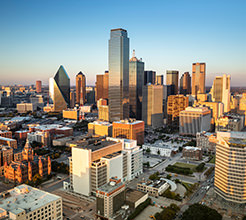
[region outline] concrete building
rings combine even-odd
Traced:
[[[35,142],[40,143],[45,147],[46,147],[50,146],[51,142],[51,137],[49,133],[47,132],[35,131],[37,132],[31,132],[27,134],[27,138],[29,142],[30,143],[31,143]]]
[[[65,119],[69,119],[78,121],[80,117],[80,113],[79,109],[75,108],[73,109],[71,109],[63,110],[63,118]]]
[[[203,153],[214,154],[215,154],[216,146],[216,135],[212,133],[206,132],[198,132],[196,135],[196,146],[200,148],[201,148]]]
[[[76,104],[83,105],[86,103],[86,76],[80,71],[76,76]]]
[[[97,135],[101,136],[112,137],[112,133],[113,127],[111,123],[102,121],[96,121],[88,123],[88,134],[93,135]]]
[[[42,91],[42,81],[38,80],[36,82],[36,91],[37,93],[41,93]]]
[[[121,182],[121,180],[116,177],[112,177],[109,182],[109,183],[103,185],[97,189],[96,194],[97,199],[96,206],[96,213],[97,219],[106,219],[110,220],[117,219],[116,215],[117,211],[119,211],[124,204],[125,202],[125,184]]]
[[[229,112],[230,110],[230,96],[231,98],[230,89],[230,75],[225,75],[221,76],[217,76],[214,81],[210,93],[212,97],[212,101],[215,102],[220,102],[224,104],[224,112]]]
[[[105,74],[101,75],[96,75],[96,101],[98,101],[100,99],[108,99],[108,95],[109,81],[109,76],[108,71],[105,71]]]
[[[163,126],[163,86],[161,85],[153,85],[149,84],[143,87],[143,96],[142,115],[142,119],[145,123],[146,125],[154,127],[159,127]]]
[[[17,149],[17,141],[14,139],[10,138],[0,137],[0,145],[6,145],[14,149]]]
[[[76,101],[76,95],[75,91],[70,91],[70,107],[73,108],[75,107]]]
[[[0,198],[0,219],[18,220],[49,219],[62,220],[63,218],[62,198],[53,194],[32,187],[28,185],[23,184],[7,191],[2,192]]]
[[[129,207],[131,210],[135,210],[141,203],[145,202],[148,198],[148,193],[146,193],[136,190],[128,188],[126,190],[126,205],[129,205]]]
[[[179,125],[180,125],[179,130],[180,135],[191,135],[195,136],[197,132],[208,131],[210,130],[211,116],[211,110],[206,107],[187,107],[186,109],[180,112]]]
[[[164,76],[162,75],[156,75],[155,84],[158,85],[163,85],[164,83]]]
[[[21,103],[17,104],[17,109],[18,113],[22,113],[33,112],[37,110],[37,108],[36,104],[32,103]]]
[[[88,196],[96,193],[96,189],[101,186],[109,182],[109,181],[112,176],[116,176],[124,182],[132,179],[139,175],[143,172],[142,157],[142,149],[136,145],[136,141],[123,139],[109,138],[94,136],[88,136],[80,140],[75,141],[70,144],[72,148],[72,156],[70,159],[70,183],[68,187],[70,189],[74,192],[80,194]]]
[[[225,114],[225,115],[217,119],[215,123],[215,131],[242,131],[242,130],[244,127],[245,120],[244,115],[234,114]]]
[[[187,94],[191,94],[191,77],[189,73],[190,72],[187,72],[183,73],[183,74],[180,79],[180,94],[187,95]]]
[[[133,119],[127,119],[129,120],[125,120],[117,121],[113,122],[113,136],[111,136],[115,138],[119,138],[128,139],[137,140],[137,144],[142,145],[144,142],[144,122],[142,121],[137,120]]]
[[[137,190],[147,193],[152,196],[157,197],[167,190],[169,187],[169,185],[165,180],[161,179],[160,180],[152,181],[151,180],[144,182],[146,181],[141,182],[137,184]]]
[[[205,94],[206,92],[205,88],[206,70],[206,64],[204,63],[193,63],[192,68],[192,85],[191,90],[192,88],[192,94],[193,96],[197,96],[197,94]]]
[[[184,146],[186,147],[183,147],[182,153],[182,157],[188,160],[202,160],[202,149],[197,147],[188,146]]]
[[[172,153],[178,152],[178,147],[174,148],[168,145],[161,143],[156,143],[154,144],[145,144],[141,147],[144,149],[142,150],[149,151],[150,154],[163,156],[164,157],[170,157],[174,154]]]
[[[189,105],[189,97],[187,97],[183,95],[172,95],[168,96],[167,108],[168,120],[168,124],[171,125],[171,124],[178,125],[179,123],[179,116],[180,112],[186,109]]]
[[[1,131],[0,129],[0,137],[11,138],[12,138],[12,132],[10,131],[5,130]]]
[[[215,170],[215,178],[214,182],[215,192],[220,196],[226,200],[232,202],[242,204],[246,204],[246,172],[245,174],[246,166],[246,132],[218,132],[217,135],[216,153]]]
[[[178,94],[179,88],[179,83],[178,85],[179,77],[179,71],[173,70],[167,70],[166,73],[166,85],[168,86],[173,85],[174,87],[174,93],[175,95]]]

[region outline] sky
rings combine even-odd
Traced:
[[[231,86],[246,86],[246,0],[240,0],[198,0],[194,1],[188,0],[137,0],[133,1],[105,0],[38,0],[0,0],[0,85],[29,84],[35,84],[35,80],[42,80],[43,84],[48,84],[48,79],[54,76],[60,65],[64,66],[71,80],[71,85],[75,85],[75,76],[80,70],[87,76],[87,85],[94,85],[96,74],[101,74],[108,69],[108,42],[110,35],[110,30],[116,28],[123,28],[127,30],[130,41],[130,57],[134,48],[138,58],[142,58],[145,63],[145,70],[154,70],[159,74],[163,74],[165,79],[166,70],[180,70],[180,75],[187,71],[191,72],[193,62],[205,62],[207,66],[206,73],[206,85],[211,86],[215,76],[225,74],[231,74]]]

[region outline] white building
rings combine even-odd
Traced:
[[[53,220],[63,220],[62,202],[62,198],[58,196],[49,193],[32,187],[24,184],[16,187],[7,191],[1,193],[0,200],[0,219],[21,220],[32,220],[36,219],[36,220],[40,219]]]
[[[176,147],[172,147],[163,143],[155,143],[153,144],[146,144],[142,145],[142,147],[144,150],[148,150],[149,148],[150,152],[149,153],[151,154],[158,155],[166,157],[170,157],[172,156],[172,152],[177,152],[178,150],[178,148]]]
[[[88,136],[79,141],[77,141],[71,144],[72,150],[72,156],[70,159],[70,184],[65,183],[64,187],[71,190],[76,193],[88,196],[92,193],[96,193],[97,188],[109,182],[110,178],[116,176],[124,182],[132,179],[139,175],[143,172],[142,159],[142,150],[137,145],[135,140],[130,140],[113,138],[95,137]]]

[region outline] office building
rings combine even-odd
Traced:
[[[120,29],[112,29],[109,42],[109,92],[108,96],[109,100],[109,121],[115,121],[127,118],[129,118],[129,39],[127,36],[127,31],[123,29],[119,28]]]
[[[179,133],[182,135],[191,135],[195,136],[197,132],[208,131],[210,130],[211,116],[211,110],[206,107],[187,107],[186,109],[180,112],[179,125]]]
[[[105,99],[100,99],[97,101],[98,113],[98,119],[104,121],[109,121],[109,110],[108,101]]]
[[[112,137],[112,131],[113,127],[111,123],[102,121],[96,121],[88,123],[88,134],[93,135],[97,135],[101,136]]]
[[[28,185],[23,184],[18,186],[17,186],[12,189],[5,191],[1,193],[0,202],[1,219],[18,220],[22,220],[26,219],[30,220],[37,219],[35,220],[42,219],[49,219],[62,220],[63,218],[62,198],[61,197],[35,188]]]
[[[192,94],[193,96],[197,96],[197,94],[205,94],[206,92],[205,87],[206,69],[206,64],[204,63],[193,63],[192,68],[192,85],[191,90],[192,88]]]
[[[86,101],[86,76],[80,71],[76,76],[76,104],[80,105],[84,105]]]
[[[71,91],[70,94],[70,107],[73,108],[75,107],[76,99],[76,93],[73,91]]]
[[[191,94],[191,77],[189,73],[190,72],[187,72],[183,73],[180,79],[180,94],[187,95],[187,94]]]
[[[144,71],[144,85],[151,84],[155,84],[156,76],[156,72],[151,70],[147,71]]]
[[[50,78],[49,83],[49,91],[50,97],[53,103],[53,111],[61,111],[67,109],[68,106],[69,108],[70,102],[70,79],[67,74],[63,66],[61,65],[58,70],[54,77],[55,78]]]
[[[186,159],[187,160],[202,160],[202,149],[198,147],[186,146],[184,147],[183,148],[182,153],[182,157]]]
[[[36,91],[37,93],[41,93],[42,91],[42,82],[39,80],[37,80],[36,83]]]
[[[118,138],[130,139],[138,141],[137,142],[137,144],[142,145],[144,142],[144,121],[141,121],[133,119],[127,119],[129,120],[125,120],[117,121],[113,122],[113,137]]]
[[[119,211],[124,204],[126,195],[125,192],[125,184],[121,182],[121,180],[116,177],[112,177],[109,182],[103,185],[97,189],[96,194],[97,199],[96,202],[96,213],[97,219],[106,219],[110,220],[117,219],[116,215],[117,211]]]
[[[168,97],[167,108],[168,120],[168,124],[171,125],[178,125],[179,123],[179,116],[180,112],[186,109],[187,106],[188,108],[189,102],[189,97],[187,97],[183,95],[171,95],[169,96]]]
[[[215,102],[220,102],[224,104],[224,112],[229,112],[230,110],[230,96],[231,98],[230,89],[230,75],[225,75],[221,76],[217,76],[214,81],[210,93],[212,97],[212,101]]]
[[[0,145],[5,145],[15,149],[17,149],[17,141],[15,139],[3,137],[0,137]]]
[[[156,77],[155,84],[159,85],[163,85],[164,81],[164,79],[163,75],[156,75]]]
[[[95,87],[91,86],[87,86],[86,89],[86,99],[87,105],[95,104],[96,103],[95,98],[96,93],[95,91]]]
[[[73,108],[75,109],[71,109],[63,110],[63,118],[65,119],[69,119],[78,121],[80,116],[80,112],[79,109]]]
[[[242,131],[244,127],[245,116],[243,115],[235,114],[231,113],[233,114],[227,113],[229,114],[225,114],[217,119],[215,122],[215,130],[216,132],[221,131]]]
[[[142,114],[142,119],[145,123],[146,125],[154,127],[161,127],[163,124],[163,86],[161,85],[155,85],[149,84],[143,87],[143,95]]]
[[[105,74],[101,75],[96,75],[96,101],[98,101],[100,99],[108,99],[109,80],[109,76],[108,71],[105,71]]]
[[[21,103],[17,104],[17,109],[18,113],[22,113],[33,112],[37,110],[37,108],[36,104],[30,103]]]
[[[217,135],[216,153],[215,170],[214,188],[216,193],[227,201],[242,204],[246,204],[246,172],[245,174],[246,166],[246,132],[218,132]]]
[[[143,97],[142,93],[144,82],[144,62],[141,61],[141,58],[139,61],[135,56],[135,51],[133,51],[133,57],[130,59],[129,64],[129,102],[130,118],[135,118],[139,120],[141,120],[142,116],[142,101]]]
[[[73,192],[89,196],[96,193],[97,188],[109,182],[112,176],[116,176],[124,182],[131,180],[143,172],[142,157],[142,150],[137,145],[136,141],[132,140],[100,137],[98,136],[88,136],[70,143],[70,147],[72,147],[72,156],[70,159],[70,183],[67,188],[72,190]]]
[[[239,101],[239,112],[238,113],[245,115],[245,120],[246,118],[246,93],[243,93],[242,96]],[[246,119],[245,121],[245,127],[246,125]]]
[[[178,94],[179,89],[178,85],[179,87],[178,83],[179,79],[179,71],[171,70],[167,70],[166,73],[166,84],[167,86],[172,85],[174,86],[174,95]]]

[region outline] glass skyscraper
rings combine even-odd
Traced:
[[[129,98],[130,118],[135,118],[139,120],[143,119],[142,118],[142,101],[143,97],[142,92],[144,84],[144,62],[141,61],[141,58],[139,61],[135,56],[135,50],[133,53],[133,57],[130,59],[129,64]]]
[[[129,39],[127,36],[127,31],[123,29],[112,29],[109,42],[109,91],[108,95],[109,101],[109,121],[114,121],[122,119],[129,118]]]
[[[54,77],[55,78],[50,78],[49,83],[49,90],[50,96],[53,102],[54,106],[54,111],[61,111],[65,109],[70,106],[70,79],[67,74],[63,66],[61,65],[58,70]]]

